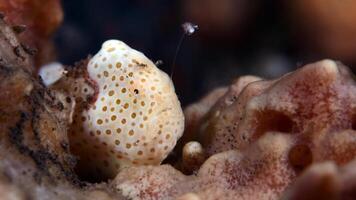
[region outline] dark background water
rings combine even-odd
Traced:
[[[177,58],[177,65],[174,74],[174,80],[181,102],[185,105],[196,100],[212,88],[228,84],[235,78],[241,75],[252,74],[270,78],[276,77],[294,69],[306,62],[317,60],[330,55],[320,54],[312,54],[298,45],[303,38],[293,32],[294,23],[289,16],[287,7],[279,1],[219,0],[91,0],[80,1],[71,0],[62,0],[65,14],[64,22],[55,39],[58,48],[59,60],[65,64],[71,64],[85,57],[89,54],[94,54],[99,50],[102,43],[108,39],[118,39],[123,41],[133,48],[142,52],[153,61],[162,60],[164,64],[158,67],[170,74],[175,51],[182,33],[181,24],[187,21],[198,23],[200,30],[191,36],[185,38]]]

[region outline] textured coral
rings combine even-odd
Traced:
[[[27,68],[30,64],[30,56],[20,45],[11,29],[0,19],[0,42],[1,46],[0,55],[0,130],[0,141],[5,143],[9,142],[16,146],[21,153],[31,156],[40,167],[53,172],[59,170],[65,173],[70,173],[73,166],[71,154],[69,152],[69,145],[66,130],[62,128],[68,125],[60,120],[63,104],[57,100],[53,99],[43,86],[35,79]]]
[[[130,176],[124,171],[119,174],[115,181],[117,189],[121,191],[123,195],[135,199],[173,199],[186,193],[195,193],[203,199],[233,199],[237,198],[248,199],[276,199],[278,196],[296,175],[295,171],[288,163],[288,152],[290,148],[292,140],[290,136],[277,133],[271,133],[263,138],[253,145],[243,154],[237,151],[230,151],[214,155],[207,160],[196,175],[185,177],[173,168],[162,166],[158,168],[144,167],[130,169]],[[160,186],[157,192],[156,185]],[[220,197],[224,193],[224,198]]]
[[[236,101],[240,93],[251,83],[262,79],[254,76],[245,76],[235,80],[226,93],[213,105],[208,114],[202,117],[201,126],[197,129],[198,133],[194,133],[199,136],[198,137],[204,144],[211,143],[211,141],[214,141],[213,145],[206,145],[208,154],[220,152],[228,145],[225,141],[231,141],[233,137],[231,133],[232,129],[226,127],[236,122],[231,123],[224,121],[226,117],[220,113],[229,112],[233,112],[237,110],[231,110],[232,104]],[[256,94],[259,90],[258,89],[250,92],[247,92],[246,97],[240,98],[241,101],[247,100],[251,96]],[[243,104],[238,104],[239,107],[236,109],[243,109]],[[227,132],[221,133],[220,132],[221,129],[227,130]],[[220,122],[221,118],[223,120]]]
[[[75,193],[76,187],[71,184],[75,176],[72,169],[74,160],[69,151],[69,146],[66,131],[67,122],[61,121],[62,111],[62,104],[53,98],[37,79],[33,78],[30,72],[30,57],[20,45],[15,35],[10,27],[0,20],[0,114],[0,199],[33,199],[37,198],[48,199],[54,198],[59,191],[65,191],[68,195]],[[69,199],[64,196],[63,199]]]
[[[198,103],[194,104],[191,105],[184,109],[185,121],[185,128],[183,136],[181,138],[178,142],[177,147],[177,151],[181,151],[181,150],[186,143],[197,138],[196,134],[199,130],[202,118],[203,118],[210,109],[212,105],[214,105],[219,98],[226,93],[227,89],[226,87],[222,87],[213,90],[207,95],[202,98]]]
[[[292,200],[305,199],[307,200],[312,199],[356,199],[356,160],[344,166],[340,167],[331,162],[327,162],[311,166],[304,174],[297,179],[287,191],[283,195],[281,199],[288,199]]]
[[[354,121],[355,104],[353,100],[355,97],[355,86],[348,69],[344,66],[329,60],[325,60],[312,64],[308,65],[292,73],[287,74],[278,79],[270,81],[256,81],[249,84],[238,94],[236,100],[230,105],[225,108],[213,110],[211,111],[203,124],[202,133],[209,140],[203,144],[208,148],[210,153],[214,153],[234,149],[238,149],[243,150],[250,144],[269,131],[276,131],[293,135],[297,141],[313,149],[318,150],[317,146],[334,146],[335,152],[319,152],[326,154],[344,154],[340,151],[354,153],[352,145],[352,140],[339,141],[348,137],[352,138],[352,128]],[[329,140],[333,138],[333,134],[338,134],[337,142],[328,143]],[[342,158],[347,157],[350,159],[354,155],[343,155]],[[315,154],[312,159],[319,159]],[[349,141],[351,145],[346,145]],[[239,80],[236,84],[240,84]]]
[[[16,35],[10,27],[0,19],[0,196],[0,200],[51,199],[104,199],[124,199],[105,184],[88,185],[87,187],[78,187],[86,185],[78,181],[73,171],[75,160],[69,150],[69,145],[67,134],[68,121],[71,103],[67,104],[65,93],[57,93],[49,92],[31,72],[31,56],[21,46]],[[74,72],[79,73],[78,71],[72,72],[65,80],[72,78]]]
[[[351,162],[356,156],[356,135],[354,130],[355,126],[355,83],[347,67],[330,60],[324,60],[304,67],[275,80],[267,81],[254,77],[242,77],[236,81],[225,95],[219,99],[206,115],[202,117],[200,128],[195,129],[203,140],[204,146],[212,156],[203,164],[196,175],[186,176],[177,173],[174,168],[161,166],[160,169],[148,167],[131,168],[130,172],[133,176],[128,176],[126,172],[121,172],[113,183],[124,195],[133,199],[210,199],[278,199],[300,174],[304,174],[300,177],[302,184],[296,182],[293,190],[287,192],[284,196],[298,199],[299,194],[292,191],[303,190],[304,180],[309,180],[310,173],[316,171],[311,168],[303,173],[310,165],[330,160],[336,167]],[[329,186],[343,197],[352,199],[354,183],[351,178],[340,178],[341,182],[335,189],[333,185]],[[309,193],[319,193],[324,185],[323,178],[310,183],[311,187]],[[348,166],[346,174],[352,174],[356,171]],[[159,184],[160,191],[155,189]]]
[[[163,165],[159,166],[145,166],[133,167],[123,170],[119,174],[112,183],[113,187],[122,193],[122,195],[130,199],[166,199],[169,197],[174,197],[173,193],[176,193],[175,188],[177,188],[176,184],[181,182],[184,183],[189,179],[169,165]]]

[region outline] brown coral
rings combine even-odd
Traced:
[[[39,167],[51,170],[47,165],[54,166],[59,165],[55,168],[62,170],[67,173],[71,172],[71,155],[69,154],[68,141],[65,128],[63,129],[67,124],[58,120],[63,104],[53,99],[47,91],[39,83],[26,68],[30,63],[30,57],[20,45],[10,28],[2,21],[0,21],[0,42],[1,46],[0,55],[1,59],[0,64],[0,111],[1,115],[0,120],[0,135],[3,142],[7,141],[14,144],[22,153],[31,156],[40,165]]]
[[[21,46],[16,37],[11,27],[7,26],[4,21],[0,20],[0,139],[0,199],[20,199],[121,199],[121,196],[109,190],[105,184],[89,186],[84,188],[79,187],[79,183],[73,171],[75,160],[69,151],[69,144],[67,136],[68,117],[66,100],[53,95],[42,85],[38,79],[34,78],[29,69],[31,68],[31,57]]]
[[[69,145],[66,133],[66,123],[59,120],[59,116],[61,115],[62,103],[54,99],[42,85],[33,77],[29,70],[30,66],[30,57],[21,46],[12,30],[0,19],[0,89],[0,181],[3,188],[10,187],[12,191],[17,191],[16,187],[6,186],[8,182],[23,189],[20,190],[30,190],[34,185],[25,183],[39,182],[43,181],[47,183],[50,178],[54,183],[61,182],[65,179],[74,180],[74,175],[72,172],[73,162],[73,158],[69,152]]]
[[[31,46],[32,48],[36,48],[38,52],[35,58],[37,68],[42,64],[46,63],[53,60],[55,52],[54,47],[51,41],[51,37],[57,29],[61,23],[63,18],[63,13],[61,5],[60,0],[0,0],[0,10],[5,16],[5,21],[11,25],[15,25],[15,30],[21,31],[18,25],[25,25],[27,30],[19,35],[20,41],[27,45]]]

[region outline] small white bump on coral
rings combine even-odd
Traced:
[[[57,62],[52,62],[54,63],[50,63],[41,67],[39,71],[39,75],[42,79],[42,80],[45,85],[45,86],[49,86],[53,84],[59,80],[65,73],[66,72],[62,64]]]
[[[101,172],[110,177],[114,177],[120,168],[133,165],[158,165],[174,147],[181,136],[184,128],[184,116],[171,79],[154,65],[145,55],[131,48],[123,42],[116,40],[109,40],[103,44],[102,48],[90,61],[87,68],[90,79],[97,84],[99,92],[95,102],[89,106],[88,110],[84,111],[80,117],[83,123],[76,128],[72,143],[79,145],[74,145],[73,149],[75,153],[79,154],[81,165]]]
[[[202,146],[199,142],[193,141],[192,141],[185,144],[182,151],[182,157],[183,171],[190,173],[196,170],[198,170],[201,165],[205,160],[205,152]]]

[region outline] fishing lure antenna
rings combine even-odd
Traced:
[[[173,61],[172,66],[170,78],[171,76],[171,80],[172,79],[175,68],[177,57],[181,46],[183,42],[186,37],[191,35],[195,33],[194,32],[198,30],[198,25],[192,24],[194,23],[186,22],[184,23],[183,23],[181,27],[182,27],[183,31],[182,35],[177,46]]]

